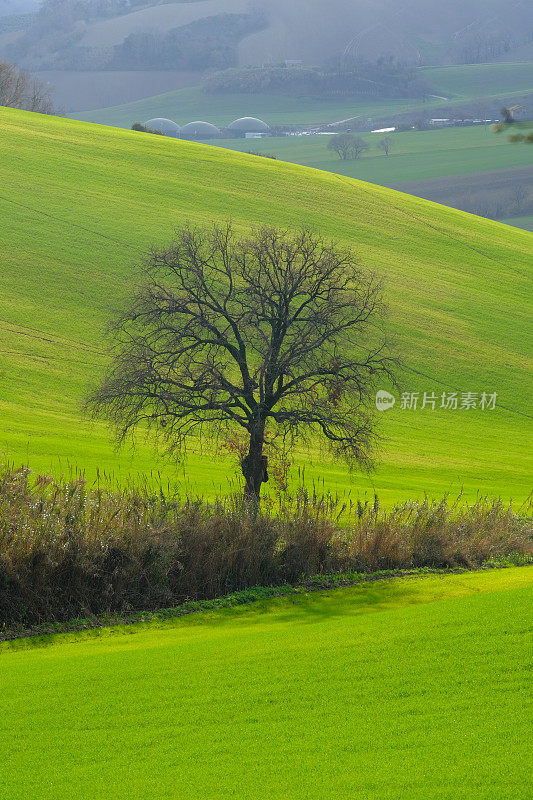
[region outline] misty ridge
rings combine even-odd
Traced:
[[[0,0],[0,58],[34,70],[162,70],[211,72],[224,69],[281,65],[312,67],[329,71],[353,70],[353,65],[387,59],[408,66],[472,63],[527,59],[533,46],[533,8],[524,0],[465,0],[449,0],[441,5],[432,0],[414,0],[407,4],[399,0],[307,0],[294,0],[289,4],[280,0],[189,0],[185,2],[147,2],[143,0],[42,0]]]

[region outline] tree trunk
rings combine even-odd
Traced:
[[[244,497],[248,500],[253,500],[259,503],[261,487],[264,482],[268,481],[267,462],[267,458],[263,455],[265,423],[260,421],[250,435],[250,443],[248,455],[242,461],[242,470],[245,481]]]

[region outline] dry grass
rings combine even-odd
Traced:
[[[81,476],[62,482],[21,469],[5,467],[0,473],[0,619],[4,626],[66,620],[73,617],[156,609],[192,599],[206,599],[253,586],[295,582],[311,575],[339,571],[388,569],[427,566],[478,566],[489,559],[531,552],[533,536],[529,507],[518,512],[496,500],[479,499],[475,504],[440,502],[407,503],[388,511],[380,508],[378,503],[345,507],[333,498],[309,495],[302,489],[297,496],[259,510],[236,500],[225,502],[182,501],[133,486],[120,492],[105,481],[89,487]]]

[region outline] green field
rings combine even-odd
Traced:
[[[202,800],[232,798],[247,800],[361,798],[365,800],[520,800],[530,796],[530,649],[527,638],[530,629],[533,571],[528,567],[486,572],[364,584],[354,588],[289,598],[167,622],[64,635],[39,643],[20,641],[0,645],[0,757],[0,797],[12,800],[71,800]]]
[[[427,68],[422,70],[428,83],[437,88],[444,95],[455,98],[476,99],[481,97],[505,95],[512,93],[530,92],[533,88],[533,62],[490,63],[471,65],[457,65]]]
[[[194,120],[204,120],[223,127],[240,116],[258,116],[273,125],[306,124],[336,122],[353,117],[382,117],[388,115],[419,110],[425,115],[438,106],[451,106],[493,97],[505,97],[506,101],[533,91],[533,70],[530,62],[503,64],[488,64],[422,68],[420,72],[437,96],[426,100],[410,99],[367,101],[331,101],[310,97],[291,97],[281,94],[240,94],[208,95],[199,87],[178,90],[120,106],[75,114],[78,119],[129,128],[136,120],[142,122],[155,117],[168,117],[182,125]]]
[[[124,105],[75,114],[76,119],[129,128],[135,120],[143,122],[151,118],[164,116],[173,119],[181,125],[194,120],[203,120],[219,126],[225,126],[241,116],[257,116],[276,126],[333,122],[357,116],[367,117],[413,110],[423,107],[428,109],[442,103],[442,99],[423,103],[419,100],[347,101],[327,100],[303,96],[295,98],[282,93],[248,94],[224,94],[216,95],[206,94],[201,87],[192,87],[162,94]]]
[[[501,220],[504,223],[518,227],[528,231],[533,231],[533,215],[528,215],[530,216],[517,217]]]
[[[386,186],[403,182],[527,166],[531,164],[531,152],[526,145],[511,145],[505,137],[495,135],[489,126],[474,126],[462,128],[451,128],[422,131],[397,132],[388,134],[365,134],[361,136],[372,148],[357,159],[344,161],[326,147],[331,137],[320,135],[280,137],[257,140],[229,139],[215,140],[210,144],[244,152],[251,151],[271,154],[280,159]],[[377,147],[378,143],[386,135],[391,138],[391,149],[388,157]]]
[[[240,231],[260,222],[295,227],[306,224],[356,249],[362,264],[381,274],[397,348],[407,367],[401,379],[404,392],[498,392],[497,410],[402,410],[399,403],[384,416],[379,468],[373,476],[350,476],[342,465],[331,464],[318,446],[299,454],[299,465],[306,464],[308,482],[316,480],[327,489],[371,497],[375,489],[384,502],[464,490],[469,498],[480,492],[523,500],[531,489],[531,452],[524,432],[530,418],[529,275],[533,245],[531,234],[345,177],[211,147],[2,108],[0,119],[2,186],[0,190],[2,285],[0,292],[0,449],[6,457],[57,473],[77,464],[92,477],[100,467],[120,478],[159,469],[172,478],[177,475],[189,495],[227,493],[234,470],[206,444],[205,455],[195,452],[178,472],[155,457],[150,443],[141,438],[136,454],[114,452],[109,431],[101,424],[90,425],[80,412],[81,398],[106,366],[101,336],[106,320],[137,281],[139,259],[149,245],[168,242],[176,225],[186,220],[207,224],[231,216]]]

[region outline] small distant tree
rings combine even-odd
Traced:
[[[328,143],[328,149],[335,151],[341,160],[351,160],[356,159],[365,151],[369,149],[369,144],[361,137],[348,133],[337,134],[332,137]]]
[[[169,248],[151,252],[147,266],[148,279],[112,324],[115,357],[106,379],[88,400],[88,408],[112,421],[120,441],[142,423],[162,436],[168,451],[178,453],[191,435],[208,436],[211,445],[222,432],[224,441],[235,439],[245,483],[245,497],[258,501],[263,483],[268,479],[266,450],[275,437],[294,443],[297,439],[324,438],[334,455],[369,469],[376,432],[373,401],[377,380],[393,374],[385,337],[380,331],[381,289],[375,276],[360,269],[353,253],[323,240],[320,236],[305,230],[294,234],[262,227],[247,237],[238,238],[230,225],[210,230],[182,228]]]
[[[364,152],[370,149],[370,145],[362,138],[354,135],[354,139],[352,147],[353,158],[356,159]]]
[[[378,142],[378,148],[384,152],[387,157],[392,146],[392,138],[388,136],[384,138]]]
[[[49,89],[41,82],[34,78],[26,71],[18,68],[14,65],[4,62],[0,62],[0,105],[44,114],[54,114],[54,108]]]
[[[501,109],[502,121],[492,126],[495,133],[500,133],[504,131],[509,133],[508,140],[514,143],[522,142],[529,143],[533,143],[533,121],[517,121],[514,116],[515,111],[520,110],[522,106],[517,105],[509,108],[505,107]]]
[[[131,129],[138,132],[143,132],[157,135],[161,136],[165,135],[160,130],[151,128],[140,122],[136,122],[132,124]]]
[[[350,134],[336,134],[328,141],[328,150],[335,151],[341,160],[348,160],[350,157],[352,140],[354,137]]]

